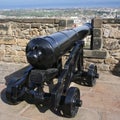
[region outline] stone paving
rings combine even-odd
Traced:
[[[4,64],[0,63],[0,79],[1,77],[0,84],[0,98],[1,96],[0,103],[0,120],[46,120],[69,120],[67,119],[76,120],[120,120],[120,76],[116,76],[110,73],[106,72],[99,72],[100,76],[100,77],[97,81],[96,85],[93,87],[89,87],[83,86],[73,83],[72,82],[72,86],[75,86],[79,88],[81,93],[81,99],[83,102],[82,108],[81,106],[76,116],[73,118],[66,118],[59,116],[50,110],[45,111],[43,110],[38,109],[35,105],[31,105],[27,103],[24,101],[17,105],[9,105],[6,100],[5,93],[5,87],[6,89],[5,81],[7,81],[7,79],[11,77],[11,79],[14,75],[19,73],[19,71],[24,71],[24,70],[20,68],[24,68],[26,65],[22,64],[18,65],[14,64]]]

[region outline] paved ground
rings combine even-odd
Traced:
[[[77,86],[80,89],[81,93],[81,98],[83,102],[83,104],[81,108],[79,109],[78,113],[75,118],[71,118],[71,120],[120,120],[120,76],[115,76],[110,73],[106,72],[99,72],[100,76],[101,77],[97,80],[97,84],[93,87],[87,87],[75,84],[76,83],[72,83],[73,86]],[[19,71],[24,71],[24,69],[20,70],[20,68],[24,68],[25,65],[19,64],[21,65],[11,64],[6,64],[0,63],[0,89],[1,95],[0,104],[0,120],[46,120],[66,120],[70,119],[68,118],[61,117],[57,115],[50,110],[48,110],[45,112],[38,110],[36,106],[35,105],[31,105],[25,102],[23,102],[17,105],[8,105],[5,97],[5,90],[6,86],[5,85],[5,81],[17,75],[22,73]]]

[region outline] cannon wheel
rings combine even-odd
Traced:
[[[96,84],[96,78],[98,78],[97,74],[98,76],[97,71],[97,66],[93,64],[90,64],[87,75],[87,80],[88,86],[92,87],[93,86]]]
[[[66,95],[64,104],[63,109],[63,114],[65,117],[69,117],[69,118],[73,117],[77,114],[79,106],[81,106],[80,103],[81,105],[80,100],[80,93],[79,89],[75,87],[70,87],[72,88],[69,88]]]
[[[6,98],[9,104],[16,105],[19,103],[19,102],[13,99],[12,96],[12,91],[13,93],[12,88],[13,84],[17,81],[14,80],[10,80],[8,84],[7,83],[6,94]]]

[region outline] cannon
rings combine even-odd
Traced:
[[[24,74],[21,78],[14,81],[14,80],[9,81],[7,85],[6,92],[6,97],[9,102],[13,104],[17,104],[22,101],[24,100],[30,103],[41,106],[48,106],[49,108],[53,108],[54,111],[59,111],[60,114],[64,116],[69,117],[74,117],[77,113],[79,108],[82,104],[82,100],[80,98],[80,90],[76,87],[71,87],[71,82],[78,81],[80,84],[80,80],[81,81],[85,83],[85,85],[92,86],[94,86],[99,75],[97,72],[97,66],[93,64],[89,66],[88,70],[84,70],[83,61],[83,54],[84,40],[83,40],[87,35],[91,35],[92,31],[92,26],[89,22],[83,25],[83,26],[71,29],[69,29],[57,32],[47,36],[34,38],[27,44],[26,49],[26,54],[27,60],[30,64],[30,67],[26,70]],[[67,53],[69,54],[65,64],[63,64],[62,59],[62,57]],[[48,90],[45,89],[45,86],[48,86]]]

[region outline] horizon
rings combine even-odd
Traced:
[[[60,1],[52,0],[46,0],[42,1],[36,0],[25,0],[27,1],[22,0],[18,1],[14,0],[8,1],[10,0],[0,0],[1,1],[2,1],[0,5],[0,9],[55,9],[59,8],[57,9],[62,8],[60,9],[65,8],[106,8],[104,7],[111,8],[120,8],[120,1],[118,0],[109,0],[103,1],[99,0],[95,1],[97,0],[89,0],[83,1],[73,0],[75,1],[71,0],[65,0],[67,1],[62,0]]]
[[[120,9],[119,7],[53,7],[55,8],[51,7],[47,7],[41,8],[37,7],[33,8],[35,7],[30,8],[32,7],[28,8],[29,7],[25,8],[26,7],[22,8],[7,8],[1,9],[0,7],[0,11],[7,11],[14,10],[12,11],[17,10],[15,11],[20,10],[59,10],[72,9]]]

